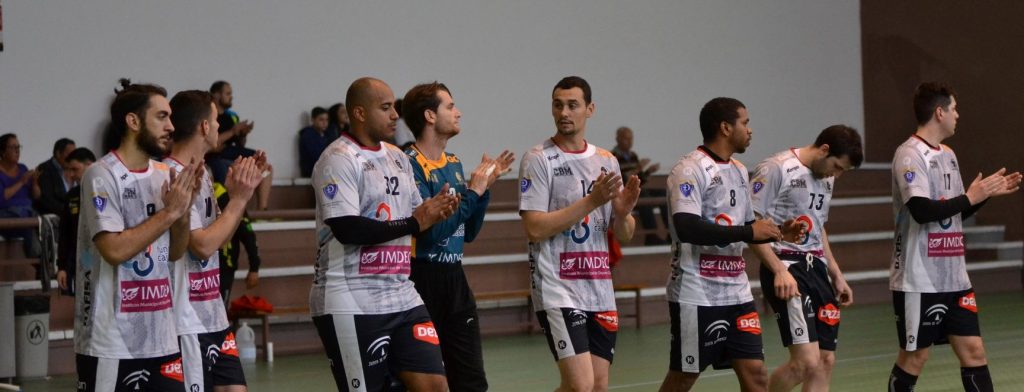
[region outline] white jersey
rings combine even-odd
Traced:
[[[348,216],[360,216],[382,221],[406,219],[423,202],[414,180],[408,156],[392,144],[384,143],[377,149],[364,148],[345,134],[327,147],[314,167],[312,183],[316,196],[316,230],[318,250],[310,299],[311,314],[315,316],[327,314],[383,314],[409,310],[423,303],[408,276],[410,272],[411,236],[405,236],[385,243],[363,246],[340,243],[325,222],[327,219]]]
[[[913,219],[906,204],[912,197],[922,197],[933,200],[953,199],[965,193],[956,156],[948,146],[932,147],[919,137],[913,136],[897,148],[892,165],[893,210],[896,218],[894,249],[890,271],[890,290],[916,292],[953,292],[972,288],[966,269],[964,239],[961,216],[957,214],[944,220],[922,224]]]
[[[169,181],[169,170],[165,164],[150,160],[148,169],[141,171],[130,171],[121,161],[115,152],[111,152],[87,169],[81,182],[83,199],[90,201],[81,204],[77,246],[78,259],[76,286],[75,353],[102,358],[121,359],[161,357],[179,352],[172,306],[172,291],[168,261],[170,240],[169,231],[163,233],[150,245],[127,261],[115,266],[104,260],[93,240],[97,234],[104,232],[117,233],[140,225],[164,206],[162,199],[162,186]]]
[[[668,203],[672,215],[679,213],[698,215],[702,219],[719,225],[732,226],[743,226],[754,218],[747,186],[748,176],[746,168],[738,160],[717,161],[701,148],[685,155],[676,163],[667,179]],[[704,246],[680,242],[670,218],[670,230],[673,240],[672,272],[667,285],[667,301],[703,306],[718,306],[742,304],[753,300],[746,271],[746,263],[742,254],[745,244],[741,242],[727,244]]]
[[[174,287],[174,309],[179,335],[204,333],[221,331],[227,328],[229,324],[226,314],[225,306],[220,294],[219,252],[215,252],[207,259],[199,259],[190,252],[186,252],[182,259],[174,263],[173,281]],[[190,230],[204,229],[212,224],[220,213],[214,194],[213,183],[210,171],[206,170],[198,193],[190,209]],[[177,173],[184,169],[183,165],[175,159],[168,157],[163,161]]]
[[[589,311],[610,311],[616,309],[609,259],[607,236],[613,215],[611,202],[592,211],[567,230],[539,242],[529,244],[529,254],[534,310],[558,308],[571,308]],[[526,152],[520,167],[520,211],[532,211],[551,212],[566,208],[591,193],[595,180],[603,173],[620,173],[618,162],[610,152],[589,144],[581,152],[564,152],[550,139]]]
[[[793,252],[814,254],[827,263],[824,257],[824,226],[828,219],[829,208],[835,177],[816,178],[808,167],[802,164],[798,157],[799,149],[790,149],[776,154],[758,164],[750,186],[753,209],[756,214],[780,223],[793,219],[806,225],[808,232],[801,243],[793,243],[781,241],[773,242],[771,246],[775,254],[784,254]],[[797,262],[783,259],[782,261],[787,267]]]

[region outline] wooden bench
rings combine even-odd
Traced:
[[[522,299],[526,299],[526,320],[520,323],[520,327],[525,327],[527,333],[532,333],[533,329],[533,311],[531,290],[527,289],[518,290],[496,291],[491,292],[475,293],[474,296],[478,304],[482,301],[496,301]]]

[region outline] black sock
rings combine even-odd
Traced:
[[[918,377],[907,373],[897,365],[894,364],[890,377],[888,387],[888,392],[913,392]]]
[[[970,392],[992,392],[994,389],[990,373],[986,364],[978,367],[961,367],[961,373],[962,381],[965,391]]]

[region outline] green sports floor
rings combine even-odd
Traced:
[[[891,305],[853,306],[843,311],[843,321],[832,386],[832,391],[884,391],[888,375],[895,357],[896,343]],[[988,353],[989,365],[998,391],[1024,391],[1024,296],[1020,292],[979,296],[982,331]],[[486,368],[492,391],[551,391],[558,383],[558,373],[541,334],[485,338],[483,342]],[[667,369],[669,332],[666,324],[645,327],[639,330],[628,326],[619,331],[615,362],[610,376],[610,389],[614,391],[656,391]],[[279,357],[270,365],[262,363],[246,368],[250,391],[332,391],[334,387],[325,356],[313,355]],[[962,391],[958,363],[948,346],[939,346],[931,352],[931,358],[917,386],[917,391]],[[775,321],[762,315],[768,371],[786,359]],[[732,371],[709,371],[702,374],[694,391],[734,391],[739,389]],[[50,379],[22,383],[24,391],[74,391],[74,376],[63,376]]]

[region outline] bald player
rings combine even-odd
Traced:
[[[411,391],[446,391],[447,387],[438,336],[427,310],[409,278],[412,236],[449,217],[458,206],[458,197],[447,192],[447,186],[433,198],[422,200],[408,158],[399,148],[383,141],[393,138],[398,118],[393,92],[385,82],[372,78],[361,78],[352,83],[345,97],[352,128],[327,147],[312,170],[316,199],[316,230],[318,249],[310,301],[313,320],[323,343],[339,391],[380,391],[398,379]]]

